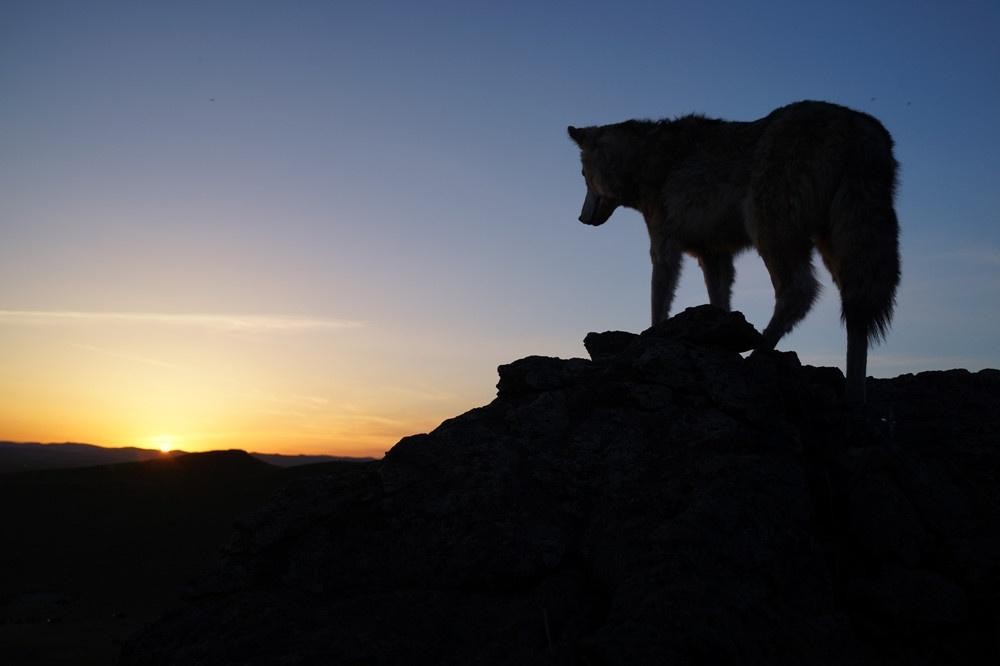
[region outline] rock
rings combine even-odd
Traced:
[[[933,625],[959,625],[966,619],[967,603],[962,588],[954,582],[935,572],[916,569],[893,568],[873,579],[858,581],[855,587],[858,605],[868,617],[868,621],[883,630],[888,627],[897,631],[916,633],[932,630]]]
[[[636,341],[639,336],[635,333],[620,331],[608,331],[601,333],[590,332],[584,337],[584,345],[592,360],[597,361],[608,360],[620,354]]]
[[[592,364],[584,359],[571,359],[567,360],[549,357],[532,356],[498,367],[499,381],[497,385],[498,394],[505,397],[556,389],[571,385],[585,379],[592,370]]]
[[[644,331],[641,335],[649,337],[664,337],[682,340],[703,346],[710,346],[737,352],[744,352],[756,348],[761,341],[761,335],[752,325],[748,323],[742,313],[736,311],[726,312],[709,304],[688,308],[671,318]]]
[[[350,465],[324,476],[301,476],[255,516],[241,523],[216,573],[195,587],[185,605],[131,638],[122,650],[125,665],[206,663],[525,664],[997,664],[996,599],[1000,597],[1000,451],[1000,372],[925,373],[869,382],[870,409],[888,424],[875,437],[853,438],[842,402],[842,375],[837,370],[802,366],[791,352],[738,353],[754,340],[740,314],[698,307],[638,336],[614,331],[586,337],[592,360],[531,357],[500,367],[497,399],[422,434],[404,438],[380,461]]]

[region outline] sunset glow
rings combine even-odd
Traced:
[[[164,453],[168,453],[176,448],[175,445],[175,438],[170,435],[158,435],[152,438],[152,442],[155,448],[157,448]]]
[[[881,377],[930,369],[998,367],[1000,233],[997,142],[996,2],[961,8],[916,2],[904,13],[879,2],[848,8],[839,3],[752,5],[670,2],[613,11],[601,4],[567,12],[546,3],[414,6],[373,3],[289,3],[238,11],[224,3],[64,3],[14,2],[0,29],[0,440],[89,443],[190,451],[237,448],[260,452],[380,456],[399,440],[495,398],[496,366],[527,355],[586,356],[582,341],[588,331],[643,330],[649,320],[649,240],[640,214],[623,208],[599,232],[576,221],[585,185],[565,127],[698,113],[750,121],[796,99],[825,99],[875,115],[893,134],[902,171],[898,200],[903,274],[891,336],[869,354],[868,373]],[[778,345],[809,364],[843,366],[844,340],[837,289],[817,259],[822,294],[807,318]],[[737,261],[733,306],[762,328],[774,309],[774,288],[758,255],[749,251]],[[688,260],[676,292],[675,311],[707,302],[701,272]]]
[[[331,319],[253,315],[136,315],[78,312],[72,313],[0,312],[0,360],[5,370],[0,376],[2,438],[26,441],[85,441],[104,445],[192,451],[239,448],[260,452],[380,456],[403,436],[430,430],[446,418],[492,398],[495,364],[460,358],[452,367],[441,367],[438,361],[445,353],[442,342],[429,333],[411,350],[375,324],[333,324]],[[463,365],[484,378],[477,386],[461,377]],[[367,350],[374,346],[384,350],[374,357]],[[52,418],[53,404],[60,404],[58,418]]]

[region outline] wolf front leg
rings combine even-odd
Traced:
[[[652,245],[651,250],[652,270],[651,293],[651,320],[653,325],[668,319],[681,267],[682,253],[679,247],[672,243],[662,243]]]
[[[722,309],[728,312],[731,308],[731,295],[735,274],[732,255],[724,252],[707,253],[697,259],[702,269],[711,305]]]

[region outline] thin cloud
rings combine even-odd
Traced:
[[[72,344],[71,347],[109,357],[149,366],[168,369],[181,369],[176,365],[150,357],[115,351],[91,345],[77,344]]]
[[[254,401],[260,401],[272,405],[272,408],[266,409],[261,413],[276,416],[302,418],[312,418],[319,412],[325,411],[329,403],[329,399],[320,396],[306,395],[285,395],[254,393],[245,393],[242,397]]]
[[[391,387],[386,390],[412,398],[420,400],[439,402],[454,400],[458,398],[456,394],[448,392],[433,391],[424,389],[405,387],[400,386],[398,387]]]
[[[127,312],[49,311],[21,310],[0,310],[0,323],[25,324],[41,324],[52,323],[73,324],[102,323],[123,323],[186,326],[233,331],[295,332],[299,331],[356,328],[363,326],[362,322],[348,320],[285,316],[214,314],[137,313]]]

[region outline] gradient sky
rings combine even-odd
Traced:
[[[493,398],[497,365],[528,354],[581,356],[583,335],[592,330],[640,330],[647,325],[649,268],[645,228],[637,212],[621,211],[597,230],[576,222],[584,192],[576,151],[564,127],[695,113],[749,121],[795,99],[825,99],[873,113],[893,132],[902,169],[897,207],[902,227],[903,277],[893,331],[870,357],[869,373],[881,377],[930,369],[999,367],[1000,333],[1000,3],[991,2],[549,3],[444,2],[6,2],[0,12],[0,439],[150,446],[166,441],[187,450],[233,447],[262,451],[380,455],[400,438]],[[821,267],[824,295],[809,316],[779,347],[796,350],[804,362],[843,366],[844,338],[836,290]],[[734,305],[762,328],[774,304],[770,282],[757,255],[739,260]],[[699,271],[688,261],[674,309],[707,302]]]

